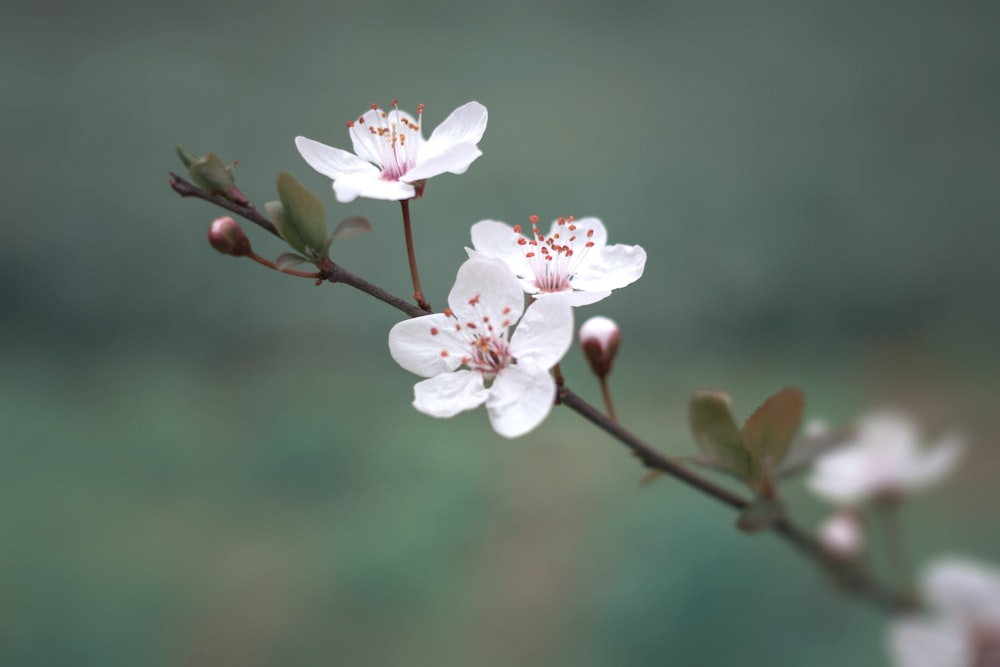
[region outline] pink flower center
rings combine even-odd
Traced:
[[[481,296],[477,295],[468,301],[477,310],[475,318],[463,321],[456,317],[450,309],[445,310],[444,314],[454,320],[454,329],[465,342],[467,347],[460,359],[461,365],[480,372],[490,381],[505,367],[516,361],[509,351],[508,330],[512,323],[509,317],[512,307],[504,307],[500,312],[500,317],[491,317],[481,306]],[[441,356],[450,356],[450,351],[442,349]],[[430,334],[436,335],[440,332],[433,326]]]
[[[514,230],[518,242],[535,278],[535,284],[541,292],[560,292],[572,289],[571,281],[587,254],[588,250],[594,246],[592,239],[595,230],[579,227],[572,216],[565,218],[559,218],[551,235],[547,237],[541,234],[537,225],[539,216],[530,216],[533,238],[529,239],[521,235],[521,225],[515,225]]]
[[[362,131],[357,134],[364,138],[371,154],[378,157],[378,165],[381,169],[381,179],[389,181],[398,181],[407,171],[415,166],[417,153],[422,142],[422,137],[420,132],[423,104],[418,104],[416,119],[398,109],[398,100],[392,100],[393,111],[388,113],[373,104],[371,109],[376,112],[376,123],[369,123],[364,116],[359,117],[356,124],[367,127],[367,132]],[[355,122],[349,122],[348,127],[354,128]]]

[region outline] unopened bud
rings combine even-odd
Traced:
[[[863,527],[856,513],[849,510],[841,510],[827,519],[820,525],[817,537],[821,545],[830,555],[843,560],[850,560],[858,557],[864,548],[865,539]]]
[[[251,252],[251,243],[239,225],[232,217],[224,216],[213,221],[209,230],[209,239],[211,246],[221,253],[237,257],[245,256]]]
[[[195,154],[181,146],[177,146],[177,152],[187,168],[192,178],[197,185],[210,192],[222,195],[241,206],[247,206],[249,202],[236,186],[234,171],[235,162],[228,166],[224,164],[220,157],[210,151],[203,156]]]
[[[584,322],[578,332],[581,348],[595,375],[602,378],[610,373],[613,360],[617,352],[620,339],[618,325],[612,320],[602,316],[595,316]]]

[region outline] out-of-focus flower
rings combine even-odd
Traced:
[[[471,234],[474,250],[469,250],[470,256],[479,255],[498,258],[504,261],[519,280],[525,292],[537,297],[560,294],[573,306],[592,304],[608,296],[612,290],[628,285],[642,276],[647,255],[641,246],[607,245],[607,231],[598,218],[560,218],[554,221],[548,235],[541,234],[537,225],[539,217],[531,215],[532,234],[530,238],[522,236],[520,224],[511,227],[501,222],[486,220],[473,225]]]
[[[555,383],[549,371],[564,356],[572,340],[573,318],[570,306],[561,298],[533,302],[525,311],[523,291],[505,265],[498,260],[474,258],[461,265],[448,299],[450,308],[444,313],[428,315],[397,323],[388,334],[391,356],[405,369],[427,378],[415,385],[415,408],[434,417],[450,417],[485,403],[492,426],[500,435],[511,438],[526,434],[540,424],[551,410],[555,396]],[[516,330],[511,337],[508,331],[520,318]]]
[[[578,336],[583,353],[595,375],[600,378],[604,377],[611,371],[613,360],[617,352],[620,339],[620,334],[617,324],[611,319],[601,316],[594,316],[585,321],[579,329]]]
[[[922,488],[939,480],[954,468],[963,449],[959,439],[953,436],[946,438],[930,448],[924,449],[919,445],[919,433],[914,423],[906,416],[896,413],[873,414],[861,422],[852,439],[820,457],[807,484],[812,491],[836,504],[855,505],[872,499],[887,498]]]
[[[923,595],[928,608],[925,612],[905,617],[893,624],[889,637],[890,650],[895,664],[899,667],[997,667],[1000,663],[1000,570],[962,557],[947,557],[939,560],[926,571],[922,583]]]
[[[426,179],[445,173],[462,174],[482,154],[477,145],[485,131],[488,116],[486,107],[477,102],[469,102],[453,111],[424,141],[421,129],[423,105],[418,105],[416,118],[398,108],[394,99],[391,111],[386,112],[374,105],[354,122],[348,123],[354,153],[328,146],[302,136],[296,137],[295,142],[300,154],[312,168],[333,180],[333,188],[338,201],[349,202],[359,197],[387,200],[403,200],[421,196]]]
[[[829,517],[820,525],[817,536],[820,543],[827,552],[837,558],[848,560],[856,558],[864,550],[865,540],[864,529],[856,513],[849,510],[841,510]]]

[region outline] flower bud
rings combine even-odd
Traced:
[[[579,330],[578,334],[582,350],[595,375],[602,379],[611,371],[613,360],[617,352],[620,339],[618,325],[612,320],[602,316],[596,316],[585,321]]]
[[[247,206],[249,202],[236,186],[235,181],[234,169],[235,161],[232,165],[226,166],[219,156],[210,151],[203,156],[199,156],[180,146],[177,147],[178,154],[188,169],[190,176],[198,186],[210,192],[223,195],[228,199],[242,206]]]
[[[827,519],[820,525],[817,537],[823,548],[833,557],[845,560],[850,560],[859,556],[864,547],[865,538],[863,528],[857,515],[849,510],[841,510]]]
[[[249,240],[239,225],[232,217],[226,216],[215,219],[209,228],[209,239],[211,246],[221,253],[237,257],[245,256],[251,252],[251,246]]]

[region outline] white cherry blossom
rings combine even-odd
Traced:
[[[855,505],[874,499],[893,496],[920,489],[941,479],[955,467],[961,453],[962,444],[956,436],[949,436],[926,450],[919,443],[919,433],[913,421],[900,413],[876,413],[862,421],[850,441],[820,457],[807,484],[811,490],[832,502],[842,505]]]
[[[470,102],[454,110],[424,141],[421,128],[423,105],[418,105],[416,118],[399,109],[396,99],[387,113],[374,105],[354,122],[348,123],[354,154],[301,136],[296,137],[295,142],[300,154],[312,168],[333,180],[333,188],[338,201],[349,202],[359,197],[387,200],[403,200],[421,196],[426,179],[445,173],[462,174],[482,154],[477,145],[485,131],[488,116],[486,107],[477,102]]]
[[[520,224],[511,227],[499,221],[485,220],[473,225],[471,235],[474,249],[468,250],[470,256],[479,255],[502,259],[520,281],[524,291],[538,298],[559,294],[574,306],[588,305],[607,297],[611,291],[636,281],[644,271],[646,253],[642,247],[619,244],[608,246],[606,229],[599,219],[592,217],[580,218],[560,218],[554,221],[548,234],[543,236],[537,225],[539,217],[531,216],[531,237],[523,236]]]
[[[511,438],[526,434],[540,424],[552,409],[556,388],[549,370],[564,356],[572,341],[573,321],[571,307],[562,299],[547,299],[534,302],[525,310],[523,290],[504,263],[496,259],[472,258],[461,266],[448,299],[450,308],[443,313],[423,316],[396,324],[389,333],[389,346],[392,357],[405,369],[427,379],[416,383],[414,406],[422,412],[437,417],[450,417],[485,403],[492,426],[500,435]],[[515,323],[517,328],[511,336],[510,329]]]
[[[889,637],[890,650],[896,667],[992,667],[1000,664],[1000,570],[962,557],[953,556],[940,559],[928,568],[922,580],[922,592],[928,610],[902,618],[893,624]]]

